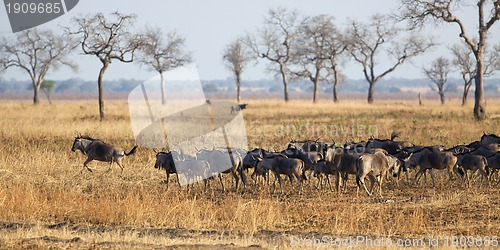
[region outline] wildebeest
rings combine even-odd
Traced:
[[[303,181],[307,179],[305,175],[305,168],[304,163],[302,160],[294,158],[288,158],[285,156],[276,155],[271,158],[264,158],[258,165],[257,169],[264,168],[270,170],[274,173],[275,177],[275,181],[273,183],[274,187],[277,179],[282,191],[282,183],[280,175],[283,174],[287,176],[292,184],[293,188],[293,181],[294,177],[298,179],[300,183],[300,190],[302,190]]]
[[[490,181],[492,178],[494,173],[496,173],[499,169],[500,171],[500,152],[498,152],[494,154],[488,157],[487,156],[487,161],[488,167],[490,174]]]
[[[340,191],[340,180],[342,177],[342,186],[344,187],[344,191],[346,191],[346,186],[348,179],[348,174],[356,175],[356,162],[360,155],[364,152],[364,147],[362,151],[358,151],[361,153],[350,153],[349,150],[339,147],[329,147],[326,151],[325,155],[325,159],[326,163],[330,165],[331,168],[337,173],[336,178],[336,188],[339,193]]]
[[[452,178],[454,166],[456,165],[457,161],[457,157],[453,153],[449,152],[442,152],[431,147],[426,147],[418,151],[411,154],[411,155],[405,163],[405,166],[407,169],[419,167],[415,177],[416,184],[427,169],[431,175],[432,181],[432,185],[435,186],[435,180],[434,175],[432,169],[439,169],[437,170],[447,169],[449,174],[449,180],[453,179]]]
[[[231,114],[236,111],[240,111],[247,108],[248,104],[237,104],[239,105],[231,106]]]
[[[483,134],[480,141],[482,145],[486,145],[494,143],[500,143],[500,137],[494,134],[489,134],[483,133]]]
[[[224,192],[225,188],[223,184],[221,174],[226,174],[231,173],[235,181],[235,187],[237,191],[240,178],[239,179],[238,173],[241,175],[243,184],[246,185],[246,178],[243,172],[243,160],[238,153],[232,153],[230,157],[228,157],[227,151],[221,150],[208,150],[204,149],[197,152],[196,157],[199,160],[203,160],[209,162],[211,174],[218,172],[219,179]]]
[[[367,154],[361,155],[358,159],[356,163],[357,168],[356,177],[357,189],[358,191],[362,184],[364,188],[368,195],[371,196],[374,188],[375,180],[379,186],[379,193],[382,198],[382,182],[390,168],[388,158],[384,152],[379,151],[372,154]],[[368,176],[371,182],[371,187],[369,192],[366,186],[364,180]],[[392,168],[395,175],[397,172],[396,170],[397,164],[393,162],[392,164],[395,165]]]
[[[173,157],[171,152],[158,152],[156,155],[156,161],[154,167],[154,168],[159,169],[164,169],[166,173],[166,184],[168,189],[168,187],[170,174],[177,174]],[[178,180],[178,182],[180,188],[180,183]]]
[[[323,156],[321,152],[317,152],[313,151],[306,152],[289,144],[289,147],[280,153],[285,155],[289,158],[294,158],[299,159],[303,161],[305,165],[305,170],[309,170],[312,172],[314,169],[314,165],[319,161],[323,159]]]
[[[332,167],[323,160],[321,160],[316,163],[314,167],[314,176],[318,179],[317,188],[318,190],[322,182],[323,176],[325,177],[328,187],[329,185],[330,191],[334,191],[333,190],[330,182],[329,175],[336,175],[337,173]]]
[[[122,161],[124,156],[134,154],[138,146],[136,144],[129,152],[125,152],[122,148],[107,144],[100,140],[92,138],[88,136],[84,136],[78,135],[75,139],[71,150],[74,152],[79,149],[83,154],[87,155],[87,159],[83,165],[88,171],[92,172],[92,170],[86,165],[93,160],[96,160],[110,163],[108,171],[111,170],[112,164],[116,162],[123,172],[123,166]]]
[[[463,172],[464,173],[460,173],[464,178],[466,182],[466,186],[470,186],[470,176],[468,175],[468,171],[474,172],[479,171],[482,181],[485,177],[487,181],[488,179],[488,168],[487,161],[485,157],[481,155],[477,155],[467,153],[463,154],[457,154],[457,163],[458,167],[460,167]]]
[[[206,190],[208,182],[208,179],[213,179],[210,174],[211,168],[209,162],[201,159],[197,159],[191,155],[185,154],[178,154],[180,158],[175,160],[176,168],[186,170],[182,173],[187,180],[188,183],[194,183],[199,178],[203,179],[204,185],[204,190]],[[222,180],[221,183],[222,186]]]

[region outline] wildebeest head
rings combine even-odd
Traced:
[[[171,172],[175,169],[175,165],[173,160],[171,152],[158,152],[156,155],[156,161],[154,167],[154,168],[158,169],[162,169],[162,168]]]

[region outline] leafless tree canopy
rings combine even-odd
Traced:
[[[326,80],[333,67],[337,70],[337,58],[345,46],[343,41],[338,33],[336,26],[333,23],[333,17],[326,15],[317,15],[305,20],[300,27],[300,36],[293,52],[293,59],[295,67],[292,72],[296,77],[303,78],[310,80],[314,84],[313,102],[317,101],[319,83]]]
[[[190,53],[185,51],[185,39],[174,31],[170,32],[165,36],[160,28],[147,28],[143,35],[140,50],[139,62],[149,68],[158,72],[161,77],[161,81],[162,103],[165,104],[166,100],[165,85],[163,73],[169,70],[186,64],[192,61]]]
[[[275,73],[281,77],[284,85],[284,97],[285,101],[289,101],[288,90],[288,65],[291,60],[292,55],[291,54],[292,49],[298,36],[297,30],[301,19],[297,10],[289,10],[285,8],[277,8],[269,10],[264,22],[264,27],[258,31],[256,35],[248,35],[245,41],[257,57],[266,59],[270,62],[267,69],[270,71]]]
[[[476,0],[475,2],[477,7],[476,12],[477,21],[476,26],[477,38],[472,37],[471,34],[466,32],[465,24],[462,19],[456,15],[458,10],[467,6],[475,6],[462,0],[400,0],[401,5],[400,12],[397,17],[401,20],[407,20],[410,28],[418,28],[422,27],[429,22],[435,22],[433,23],[443,22],[456,24],[460,30],[459,35],[468,46],[474,55],[476,63],[475,87],[475,96],[474,115],[476,119],[481,120],[487,118],[486,107],[484,96],[483,80],[485,69],[485,50],[487,42],[487,36],[490,29],[500,18],[500,0]]]
[[[468,93],[473,81],[476,76],[476,70],[477,64],[472,51],[465,42],[460,44],[455,44],[451,49],[453,56],[452,65],[459,70],[461,76],[464,82],[464,89],[462,99],[462,105],[465,105],[467,103],[467,99]],[[486,53],[487,57],[485,61],[484,72],[484,77],[488,77],[492,75],[496,70],[500,70],[499,64],[500,60],[499,53],[500,51],[496,48],[500,48],[500,45],[496,45],[493,49]]]
[[[448,79],[448,75],[450,71],[450,64],[449,60],[443,57],[439,57],[433,62],[430,68],[424,68],[423,70],[425,74],[436,86],[436,88],[431,85],[431,89],[439,94],[441,100],[441,104],[445,103],[444,93],[445,91],[445,85]]]
[[[18,68],[26,72],[30,77],[34,91],[34,96],[33,100],[34,104],[39,104],[39,90],[49,69],[57,70],[60,66],[64,65],[76,70],[77,66],[67,59],[68,54],[75,48],[76,43],[69,37],[59,35],[47,30],[30,29],[19,33],[11,40],[4,36],[0,42],[0,63],[3,69]]]
[[[181,36],[174,31],[169,32],[165,35],[160,28],[147,28],[143,36],[142,44],[140,50],[142,52],[138,62],[145,65],[158,72],[164,72],[177,67],[182,66],[192,61],[191,54],[185,50],[185,38]]]
[[[135,15],[128,15],[117,12],[112,12],[111,18],[107,18],[101,13],[81,17],[77,17],[73,19],[76,29],[67,28],[68,33],[77,36],[80,42],[81,48],[84,54],[96,56],[101,61],[102,65],[98,78],[99,106],[100,116],[100,120],[104,120],[104,108],[102,79],[105,72],[109,65],[114,59],[122,62],[129,63],[133,61],[135,52],[141,44],[142,39],[140,35],[134,34],[129,31],[135,20]]]
[[[372,104],[375,84],[381,79],[393,71],[407,60],[419,55],[426,51],[434,45],[431,38],[425,39],[417,36],[403,37],[400,35],[403,30],[393,24],[390,19],[381,15],[377,14],[371,17],[370,24],[365,24],[355,20],[353,21],[349,30],[349,41],[351,42],[349,50],[354,60],[362,66],[364,77],[369,82],[368,102]],[[392,60],[392,64],[387,68],[383,70],[376,70],[378,64],[377,59],[380,56],[387,57]],[[384,54],[379,53],[384,51]]]
[[[239,102],[241,98],[240,87],[241,89],[241,76],[243,72],[247,66],[249,62],[253,60],[253,58],[247,47],[244,44],[242,39],[237,39],[231,43],[227,46],[223,52],[222,58],[224,62],[226,67],[232,72],[235,78],[237,87],[237,101]]]

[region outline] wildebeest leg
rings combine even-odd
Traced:
[[[282,183],[281,179],[280,174],[276,174],[276,179],[278,180],[280,187],[280,191],[282,194],[283,190],[282,187]]]
[[[333,192],[333,189],[330,182],[329,176],[330,175],[326,174],[326,180],[331,192]]]
[[[415,176],[415,180],[416,184],[418,184],[420,179],[422,175],[425,171],[425,168],[421,167],[420,166]]]
[[[371,196],[373,194],[373,190],[375,186],[376,181],[377,183],[379,182],[378,177],[380,176],[377,176],[377,180],[374,176],[370,175],[368,177],[370,180],[371,187],[370,188],[370,192]]]
[[[343,182],[342,183],[343,187],[341,188],[343,188],[343,192],[346,193],[347,191],[347,187],[348,175],[349,175],[348,173],[344,173],[344,175],[342,177]]]
[[[321,177],[318,173],[318,175],[316,175],[317,181],[316,189],[319,190],[320,188]]]
[[[360,179],[360,184],[361,182],[363,186],[368,195],[370,196],[372,195],[371,191],[368,191],[368,190],[365,183],[365,177],[367,176],[363,175],[362,175]],[[372,182],[371,186],[372,184],[372,190],[373,188],[373,181],[370,177],[371,184]]]
[[[88,171],[93,172],[93,171],[86,165],[94,159],[88,158],[84,163],[83,165]]]
[[[341,172],[339,172],[341,171],[337,172],[336,177],[336,188],[338,193],[340,194],[341,190],[340,192],[340,186]]]
[[[168,190],[169,181],[169,179],[170,173],[169,175],[168,170],[166,170],[166,185]]]
[[[121,157],[120,159],[116,161],[117,165],[121,168],[121,172],[123,172],[124,168],[122,164]],[[111,164],[110,167],[111,169]]]
[[[435,187],[435,177],[433,172],[432,169],[429,169],[429,172],[431,176],[432,182],[432,187]]]
[[[222,178],[222,174],[220,172],[218,175],[220,183],[222,187],[223,191],[225,191],[225,189]]]
[[[233,169],[232,168],[231,173],[232,174],[234,181],[235,179],[235,184],[236,186],[235,191],[237,191],[238,190],[239,178],[235,170]]]
[[[179,189],[181,189],[181,185],[179,177],[179,176],[176,172],[177,184],[178,182]]]
[[[112,168],[113,161],[110,161],[109,167],[107,171],[105,172],[109,172],[113,169]]]

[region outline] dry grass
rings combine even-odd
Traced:
[[[165,246],[187,246],[201,244],[205,246],[224,247],[231,243],[240,246],[254,245],[273,248],[287,247],[289,235],[311,236],[327,234],[332,236],[365,235],[396,238],[450,236],[457,235],[500,236],[500,193],[497,182],[488,187],[473,186],[470,190],[465,190],[461,182],[446,183],[444,176],[435,189],[425,185],[410,185],[392,180],[384,186],[385,199],[368,197],[363,193],[356,197],[354,182],[350,180],[348,193],[344,195],[313,189],[314,179],[301,196],[294,190],[272,193],[264,186],[249,185],[243,193],[231,191],[223,193],[215,182],[209,192],[203,193],[201,184],[189,192],[174,185],[167,190],[163,183],[164,173],[153,168],[155,152],[141,147],[136,154],[125,159],[125,171],[121,174],[116,165],[112,172],[106,172],[107,164],[94,162],[89,165],[95,170],[93,174],[81,169],[85,156],[69,151],[76,131],[86,133],[129,150],[134,145],[126,103],[117,101],[107,104],[107,121],[98,122],[97,107],[93,102],[80,101],[36,106],[20,102],[0,102],[0,247],[74,247],[151,248]],[[368,105],[351,102],[336,104],[321,102],[315,105],[306,102],[250,101],[249,109],[244,112],[250,148],[258,146],[279,150],[286,146],[289,138],[333,140],[341,142],[347,139],[361,140],[370,136],[389,137],[392,131],[401,131],[401,139],[420,144],[439,144],[447,146],[476,140],[484,131],[500,133],[499,121],[494,119],[479,123],[472,119],[472,107],[462,107],[455,103],[443,106],[432,103],[420,106],[405,102]],[[500,103],[490,102],[488,108],[491,113],[500,113]],[[231,180],[226,176],[226,185],[231,186]]]

